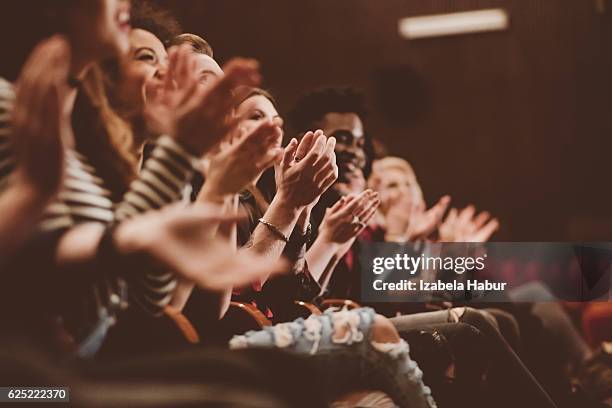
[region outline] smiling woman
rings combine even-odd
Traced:
[[[130,22],[133,28],[129,36],[129,52],[127,58],[108,61],[102,66],[108,82],[106,90],[112,106],[124,119],[134,125],[138,120],[144,109],[149,92],[154,92],[157,87],[161,86],[167,66],[168,58],[166,47],[180,32],[180,26],[169,12],[152,6],[148,1],[135,1],[132,5]],[[143,137],[141,129],[137,129],[136,136]],[[137,140],[136,145],[140,147],[145,140]]]

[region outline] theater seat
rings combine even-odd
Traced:
[[[316,306],[314,304],[302,301],[296,301],[293,303],[297,306],[298,310],[301,310],[303,314],[300,316],[305,318],[312,314],[317,315],[321,315],[322,313],[320,309]]]
[[[196,344],[200,342],[199,336],[197,332],[189,320],[177,309],[169,305],[167,305],[164,310],[164,314],[171,322],[175,324],[179,332],[184,338],[188,342],[192,344]]]
[[[231,302],[228,310],[221,322],[225,332],[235,334],[240,334],[250,330],[259,330],[266,326],[271,326],[272,324],[270,320],[258,309],[254,306],[247,303]]]
[[[327,309],[331,307],[342,308],[346,308],[350,310],[362,307],[357,302],[347,299],[326,299],[321,302],[321,309],[323,310]]]

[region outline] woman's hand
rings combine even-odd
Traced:
[[[287,262],[280,260],[272,260],[245,252],[236,257],[235,243],[228,239],[213,238],[210,234],[201,231],[206,224],[220,222],[223,227],[237,222],[238,217],[224,215],[218,207],[201,205],[196,204],[188,207],[177,205],[168,207],[158,211],[151,211],[125,221],[116,229],[115,244],[124,255],[137,254],[146,255],[159,264],[176,273],[181,277],[205,289],[216,291],[221,291],[233,286],[242,286],[266,276],[287,270]]]
[[[147,129],[151,133],[158,136],[163,134],[172,135],[176,126],[175,112],[188,102],[192,94],[198,86],[198,79],[196,69],[196,58],[188,45],[178,47],[170,47],[169,52],[169,63],[163,82],[155,81],[149,81],[146,85],[146,101],[143,114]]]
[[[259,64],[254,60],[240,59],[236,58],[230,61],[224,68],[225,75],[217,80],[211,87],[202,87],[199,83],[192,86],[192,90],[185,95],[185,99],[175,111],[175,127],[173,135],[177,140],[195,154],[201,156],[215,146],[233,129],[237,126],[239,118],[231,116],[233,104],[232,90],[239,86],[256,86],[260,83]]]
[[[410,224],[407,233],[407,239],[410,241],[421,239],[427,239],[438,227],[442,221],[445,212],[450,202],[450,197],[447,195],[441,198],[435,205],[426,211],[424,202],[417,204],[411,217]]]
[[[282,121],[279,117],[262,123],[250,133],[240,135],[223,146],[217,154],[211,155],[206,176],[206,181],[201,192],[201,196],[214,201],[219,201],[225,196],[238,193],[247,186],[254,184],[261,173],[280,160],[283,154],[283,150],[277,142],[282,139]]]
[[[377,193],[367,190],[361,193],[343,197],[331,207],[327,209],[316,240],[306,253],[310,274],[320,283],[323,290],[328,284],[334,269],[338,262],[350,248],[359,234],[365,229],[375,213],[380,203]]]
[[[336,180],[338,176],[338,169],[334,150],[336,141],[333,137],[328,138],[319,130],[315,132],[307,132],[299,143],[293,138],[285,149],[281,162],[276,168],[277,196],[288,206],[301,211],[306,208],[311,209],[318,201],[320,197]]]
[[[438,228],[440,242],[486,242],[494,232],[498,230],[499,226],[499,221],[495,218],[491,218],[490,212],[484,211],[477,215],[474,205],[470,205],[460,211],[453,207],[444,221]]]
[[[188,45],[170,50],[168,72],[162,87],[154,89],[147,89],[148,98],[145,116],[150,129],[173,136],[177,141],[195,155],[201,156],[218,144],[237,124],[237,118],[233,118],[231,114],[233,105],[232,89],[242,85],[257,86],[261,80],[257,61],[237,58],[230,61],[224,68],[225,75],[219,78],[209,87],[204,87],[199,83],[195,67],[195,56]]]
[[[366,227],[374,215],[380,203],[378,198],[378,194],[369,189],[357,195],[344,196],[331,207],[327,209],[321,225],[319,229],[319,236],[321,240],[327,244],[344,244],[356,238]]]
[[[58,35],[40,43],[30,55],[22,70],[17,84],[16,97],[12,113],[12,135],[17,157],[17,169],[16,174],[23,187],[31,188],[35,195],[48,199],[59,189],[63,177],[64,165],[64,141],[71,137],[69,114],[66,105],[68,90],[67,84],[70,60],[70,49],[66,40]]]
[[[415,205],[412,194],[402,194],[395,198],[386,200],[386,206],[384,215],[385,241],[392,242],[406,242],[408,239],[408,233],[411,222],[415,212],[414,209]]]

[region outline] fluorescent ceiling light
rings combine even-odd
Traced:
[[[413,39],[463,34],[479,32],[504,30],[508,28],[509,24],[509,17],[507,12],[503,9],[489,9],[485,10],[434,15],[404,18],[399,21],[399,31],[401,36],[407,39]]]

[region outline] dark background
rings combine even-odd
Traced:
[[[390,154],[405,157],[413,164],[430,205],[446,192],[452,196],[454,205],[463,206],[472,203],[499,216],[503,228],[494,236],[495,240],[553,241],[572,240],[612,240],[611,139],[612,125],[612,1],[608,0],[332,0],[159,0],[172,9],[187,31],[200,34],[213,45],[216,59],[222,63],[232,56],[251,56],[262,61],[266,87],[278,98],[281,109],[288,110],[301,92],[323,85],[353,85],[366,91],[373,111],[365,124],[370,133],[384,142]],[[501,6],[509,11],[512,23],[509,31],[409,41],[399,37],[397,27],[400,17],[479,9]]]
[[[405,157],[413,164],[429,205],[445,194],[450,194],[456,207],[472,203],[498,216],[503,226],[493,239],[523,241],[612,240],[612,167],[609,160],[612,150],[612,0],[154,0],[172,10],[187,32],[199,33],[213,45],[216,59],[222,63],[234,56],[253,56],[262,62],[265,84],[279,100],[281,111],[289,110],[302,92],[324,85],[352,85],[366,91],[372,110],[365,124],[369,133],[385,143],[390,154]],[[509,12],[511,20],[508,31],[409,41],[399,37],[397,27],[401,17],[483,9],[501,6]],[[10,64],[18,53],[16,36],[28,36],[28,17],[0,23],[0,65]]]

